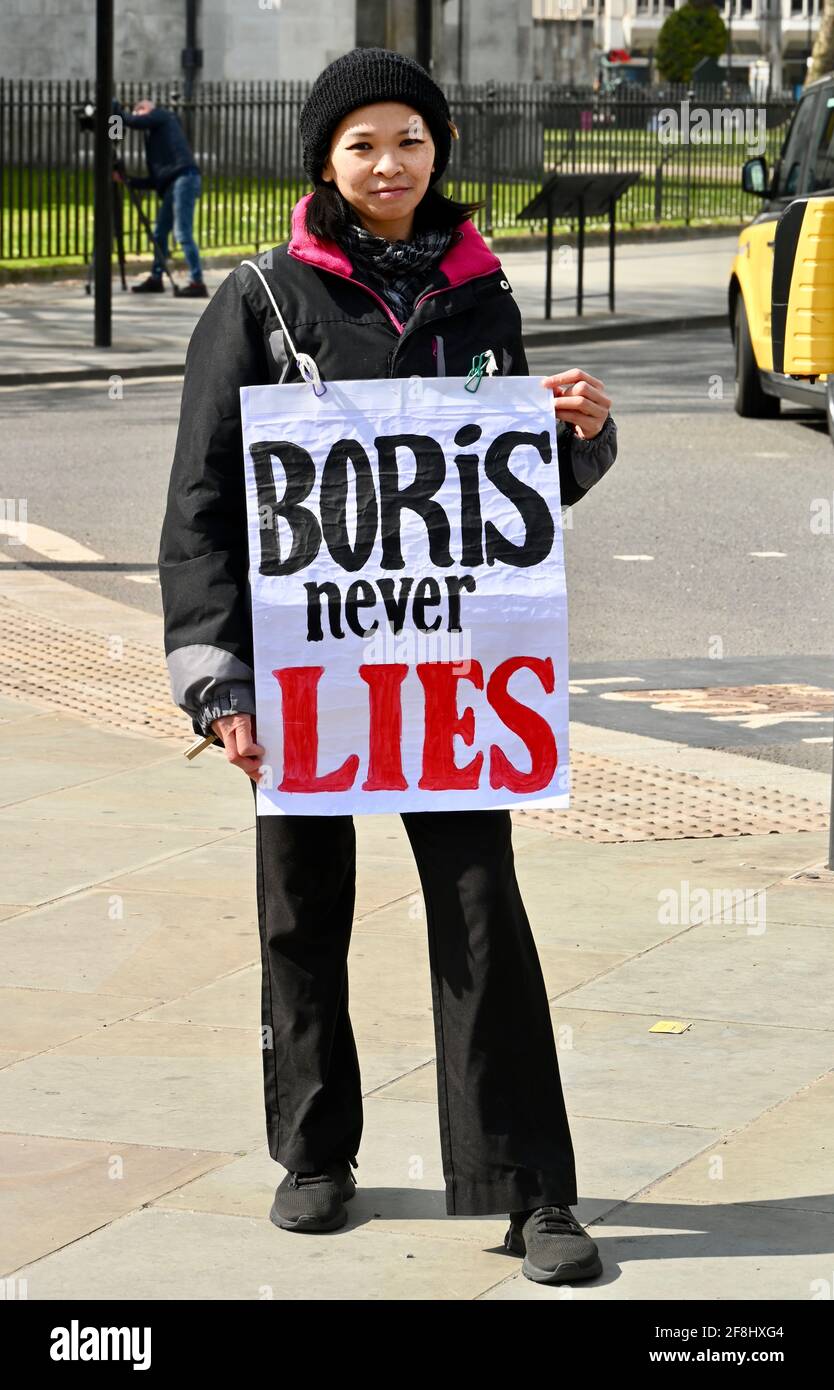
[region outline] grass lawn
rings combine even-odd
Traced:
[[[724,151],[727,160],[716,166],[717,150],[702,146],[670,152],[658,189],[653,162],[661,148],[653,132],[604,130],[588,132],[548,132],[555,137],[578,137],[581,143],[605,153],[602,168],[636,168],[637,151],[613,146],[613,137],[640,136],[641,180],[627,192],[616,210],[620,228],[663,224],[683,226],[704,222],[737,222],[754,214],[758,201],[740,190],[738,146]],[[93,184],[91,171],[40,171],[23,168],[4,171],[0,225],[0,269],[18,270],[36,266],[81,266],[90,258],[93,236]],[[309,186],[302,182],[242,176],[235,178],[206,175],[195,218],[195,237],[206,254],[253,253],[287,239],[292,208]],[[492,183],[492,233],[523,237],[546,230],[545,222],[519,223],[515,217],[538,190],[538,182],[501,179]],[[147,257],[150,243],[128,198],[124,199],[124,241],[127,258]],[[485,181],[445,181],[444,192],[465,202],[485,200],[489,190]],[[156,198],[146,193],[141,204],[152,223],[155,216]],[[487,207],[474,214],[475,225],[487,231]],[[564,236],[575,228],[565,221],[554,230]],[[570,172],[573,160],[558,159],[563,172]],[[594,167],[587,148],[580,163]],[[606,224],[606,218],[589,220],[589,226]],[[659,191],[661,216],[657,217],[656,196]],[[554,156],[561,149],[554,140]]]

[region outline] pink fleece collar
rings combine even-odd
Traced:
[[[484,275],[500,269],[501,261],[488,247],[471,219],[466,219],[459,228],[463,235],[461,240],[449,248],[439,260],[438,267],[448,278],[450,286],[457,286],[472,278]],[[305,226],[306,208],[313,192],[302,196],[293,208],[288,253],[298,259],[353,279],[353,266],[347,254],[333,241],[311,236]]]

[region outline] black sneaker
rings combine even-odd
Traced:
[[[546,1205],[530,1211],[510,1213],[510,1226],[504,1238],[504,1247],[513,1254],[524,1255],[522,1274],[536,1282],[556,1284],[595,1277],[603,1272],[597,1245],[578,1222],[567,1205]]]
[[[194,298],[208,298],[208,290],[204,281],[192,281],[177,290],[177,297]]]
[[[358,1167],[354,1160],[337,1160],[318,1173],[289,1171],[277,1188],[269,1219],[282,1229],[306,1232],[330,1231],[343,1226],[347,1219],[344,1203],[355,1195],[356,1183],[351,1172],[351,1166]]]
[[[143,280],[131,286],[131,291],[135,293],[155,293],[164,292],[164,282],[162,276],[149,275]]]

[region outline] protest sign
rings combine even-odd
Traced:
[[[463,378],[330,381],[318,396],[307,382],[242,388],[241,399],[250,558],[258,742],[266,749],[256,802],[258,814],[344,814],[568,804],[568,701],[567,616],[553,395],[534,377],[483,377],[476,392],[464,389]]]

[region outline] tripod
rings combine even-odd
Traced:
[[[112,153],[113,165],[112,193],[113,207],[113,226],[122,291],[127,291],[125,264],[124,239],[123,198],[122,189],[126,188],[139,221],[149,238],[171,284],[172,292],[176,298],[179,294],[179,287],[174,280],[168,265],[168,261],[155,235],[150,222],[144,211],[135,189],[131,187],[124,162],[114,149]],[[94,253],[88,262],[85,291],[89,296],[92,292],[92,285],[94,270]]]

